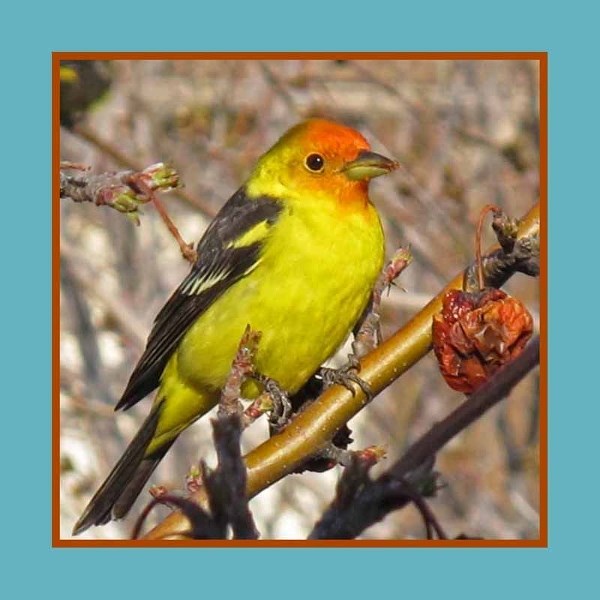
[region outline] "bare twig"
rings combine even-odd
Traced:
[[[484,384],[446,418],[432,427],[426,434],[411,446],[403,456],[390,470],[396,478],[402,478],[418,467],[441,449],[449,441],[505,397],[516,384],[539,363],[539,337],[535,337],[528,344],[521,355],[501,368],[489,381]]]
[[[371,301],[365,312],[354,331],[354,339],[352,343],[353,354],[359,358],[364,356],[381,342],[380,319],[380,309],[383,292],[391,286],[395,280],[412,261],[412,257],[408,248],[399,248],[383,270],[373,290]]]
[[[162,163],[157,163],[139,171],[128,171],[93,174],[86,172],[80,175],[68,175],[61,170],[60,175],[60,199],[72,199],[75,202],[91,202],[99,206],[108,206],[127,215],[139,224],[138,208],[150,201],[153,193],[158,190],[167,191],[176,187],[179,183],[179,177],[175,170]],[[64,170],[76,169],[81,171],[81,166],[66,162]]]
[[[231,526],[234,539],[258,539],[258,532],[255,526],[253,518],[248,506],[248,499],[246,495],[246,487],[247,475],[240,448],[240,440],[242,429],[242,424],[239,415],[235,414],[223,415],[213,422],[213,434],[218,460],[218,468],[204,478],[205,484],[209,493],[211,510],[214,514],[221,510],[226,520]]]
[[[107,140],[103,139],[94,131],[89,127],[83,123],[77,123],[72,130],[79,136],[108,156],[118,164],[134,171],[139,171],[142,167],[138,162],[122,152],[114,145]],[[191,195],[184,188],[179,188],[174,191],[174,196],[191,205],[203,213],[206,217],[214,217],[217,212],[216,208],[200,198]]]
[[[254,372],[253,362],[261,334],[247,326],[241,340],[228,377],[222,391],[216,419],[212,420],[213,434],[218,461],[217,468],[212,472],[202,460],[196,473],[188,478],[188,490],[204,489],[208,498],[208,510],[197,506],[191,510],[188,499],[184,501],[170,494],[160,494],[150,505],[154,506],[158,503],[171,504],[181,509],[191,523],[190,537],[206,539],[216,537],[225,538],[230,524],[234,539],[256,539],[258,535],[248,504],[246,493],[246,470],[240,450],[240,440],[243,429],[242,412],[240,401],[242,383]],[[139,532],[142,523],[137,524],[135,534]],[[143,518],[150,512],[145,510]]]
[[[539,341],[537,337],[515,360],[505,366],[481,388],[442,421],[434,426],[407,450],[405,454],[389,469],[374,481],[369,478],[368,470],[370,465],[354,458],[339,482],[335,499],[310,534],[309,539],[350,539],[357,536],[368,527],[382,519],[390,512],[401,508],[412,502],[417,506],[425,522],[428,538],[434,528],[439,538],[446,539],[446,534],[422,497],[435,491],[435,475],[431,470],[437,452],[451,439],[466,428],[493,406],[507,396],[510,391],[539,361]]]
[[[434,539],[433,533],[435,532],[438,539],[447,539],[447,536],[444,530],[436,516],[425,499],[423,494],[418,491],[406,478],[403,483],[412,502],[419,512],[423,520],[426,530],[427,539]]]
[[[241,420],[238,414],[228,414],[221,412],[216,420],[212,421],[214,442],[217,453],[218,463],[215,470],[210,470],[205,463],[201,460],[197,482],[197,487],[203,490],[208,499],[208,508],[202,507],[190,500],[162,490],[152,500],[145,508],[136,522],[132,535],[133,540],[139,536],[144,522],[155,506],[161,504],[180,510],[190,524],[188,536],[194,539],[226,539],[229,526],[234,539],[255,539],[259,536],[248,504],[246,493],[246,471],[240,448],[240,440],[242,429]]]
[[[190,500],[169,493],[165,493],[156,496],[148,503],[136,521],[131,535],[131,539],[138,539],[140,535],[143,525],[150,513],[157,505],[166,505],[179,510],[185,515],[191,525],[189,536],[194,539],[223,539],[225,536],[225,528],[220,523],[216,523],[214,519],[202,508]]]
[[[136,185],[153,204],[167,228],[176,241],[180,249],[182,256],[193,265],[197,260],[198,256],[194,248],[192,243],[187,243],[180,234],[178,229],[169,216],[166,210],[158,198],[155,192],[156,190],[148,184],[145,178],[134,179]]]
[[[432,522],[437,524],[437,520],[422,498],[422,494],[432,494],[436,488],[435,482],[437,475],[429,469],[424,469],[415,479],[414,484],[408,479],[400,480],[385,474],[373,481],[369,475],[370,463],[354,455],[352,462],[345,470],[337,485],[335,499],[324,513],[309,535],[307,539],[353,539],[370,526],[384,518],[389,512],[403,508],[412,502],[416,505],[423,518],[426,527],[427,535],[431,535]],[[444,536],[443,529],[434,526]]]
[[[261,336],[260,332],[252,330],[248,324],[238,346],[238,350],[226,382],[222,390],[218,410],[218,416],[233,415],[241,416],[242,412],[240,401],[242,384],[254,371],[254,360]]]
[[[477,260],[465,272],[463,283],[463,290],[468,291],[479,290],[486,286],[493,287],[500,287],[509,276],[516,272],[535,277],[539,275],[539,229],[534,230],[530,235],[519,236],[519,221],[508,217],[501,211],[488,204],[480,216],[480,222],[490,209],[494,211],[492,226],[496,233],[500,248],[484,257],[480,255],[480,250],[477,251]]]
[[[476,246],[475,250],[477,274],[477,279],[480,290],[483,290],[485,286],[482,263],[481,241],[481,237],[484,219],[487,214],[492,211],[496,214],[499,214],[499,209],[493,205],[489,204],[484,206],[480,213],[477,225],[475,238],[476,240],[475,244]]]
[[[66,175],[61,169],[60,178],[60,198],[69,198],[75,202],[91,202],[99,206],[107,206],[125,214],[139,226],[139,206],[152,202],[167,228],[178,244],[183,257],[193,264],[197,259],[197,254],[192,245],[185,242],[156,194],[157,191],[169,191],[179,186],[179,177],[176,171],[162,163],[158,163],[140,171],[128,171],[74,176]],[[66,162],[62,162],[63,168],[81,170],[82,165]]]

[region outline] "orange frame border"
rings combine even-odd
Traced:
[[[52,323],[52,547],[329,547],[430,547],[519,547],[548,548],[548,407],[547,370],[548,340],[547,332],[548,302],[547,279],[548,255],[547,238],[548,186],[548,52],[291,52],[58,52],[52,52]],[[540,409],[539,413],[540,447],[539,495],[540,499],[540,534],[538,539],[526,540],[260,540],[68,540],[60,539],[60,416],[59,412],[60,378],[59,345],[60,341],[60,292],[59,275],[60,267],[59,168],[60,160],[59,69],[60,61],[69,59],[86,60],[157,60],[161,59],[180,60],[237,59],[242,60],[273,59],[277,60],[296,59],[335,59],[390,60],[538,60],[540,67],[539,110],[540,132],[540,262]]]

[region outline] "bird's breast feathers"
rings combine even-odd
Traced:
[[[383,234],[377,212],[368,202],[362,211],[341,212],[335,203],[315,211],[308,200],[284,202],[275,225],[265,230],[260,223],[246,233],[246,242],[253,243],[256,236],[263,234],[261,250],[247,275],[228,288],[190,327],[177,351],[178,370],[195,388],[204,389],[208,386],[221,387],[224,382],[243,331],[247,324],[262,334],[256,361],[257,370],[275,379],[290,392],[296,391],[304,382],[343,342],[368,302],[371,289],[382,267],[384,254]],[[245,241],[242,235],[236,243]]]

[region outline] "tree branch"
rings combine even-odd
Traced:
[[[83,123],[77,123],[73,128],[73,132],[103,153],[110,157],[116,163],[126,168],[134,171],[138,171],[142,170],[142,165],[139,165],[136,160],[125,154],[115,145],[105,139],[100,138],[96,132]],[[217,209],[201,198],[193,196],[183,188],[179,187],[174,192],[174,196],[189,204],[199,211],[208,218],[212,218],[216,215]]]
[[[70,199],[75,202],[91,202],[99,206],[107,206],[125,214],[139,224],[138,210],[140,206],[152,200],[152,193],[159,190],[166,191],[171,190],[179,185],[179,177],[176,171],[163,163],[157,163],[139,171],[128,171],[91,174],[80,165],[64,161],[61,165],[60,178],[60,199]],[[85,171],[79,175],[67,175],[64,170]]]
[[[250,498],[295,470],[301,463],[328,444],[337,431],[368,403],[368,399],[359,387],[355,386],[354,393],[343,387],[336,385],[328,389],[314,402],[302,412],[281,432],[273,436],[248,454],[244,459],[248,470],[247,492]],[[368,384],[375,395],[381,392],[431,350],[433,316],[441,310],[443,297],[449,289],[462,289],[465,271],[459,274],[434,298],[402,328],[362,359],[360,365],[360,377]],[[186,534],[189,526],[182,513],[174,512],[146,535],[146,539],[158,539]],[[539,204],[536,204],[521,221],[517,240],[534,239],[539,235]],[[502,285],[515,271],[507,267],[496,272],[494,285]],[[201,490],[191,497],[202,506],[207,501]],[[497,252],[497,248],[492,248],[489,253]],[[484,275],[486,269],[484,260]]]
[[[338,484],[336,497],[309,535],[309,539],[353,539],[370,526],[381,520],[392,511],[402,508],[411,502],[415,503],[423,515],[428,531],[432,524],[440,538],[446,536],[421,496],[426,495],[423,490],[435,488],[435,474],[431,473],[436,453],[454,437],[464,430],[488,410],[507,396],[513,387],[539,363],[539,338],[535,337],[520,355],[497,372],[494,376],[442,421],[436,424],[409,448],[401,458],[376,480],[371,480],[368,473],[368,465],[362,465],[355,461],[344,473]]]

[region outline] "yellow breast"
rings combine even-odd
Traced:
[[[236,283],[199,318],[186,334],[177,352],[177,371],[187,384],[205,394],[208,389],[218,389],[224,384],[240,339],[247,324],[263,333],[255,364],[259,372],[274,379],[290,393],[297,391],[308,378],[343,343],[368,302],[371,289],[382,267],[384,255],[383,235],[378,215],[371,204],[365,202],[364,211],[343,211],[337,204],[319,205],[318,211],[310,204],[324,201],[316,197],[310,201],[289,201],[265,244],[258,266],[245,278]]]

